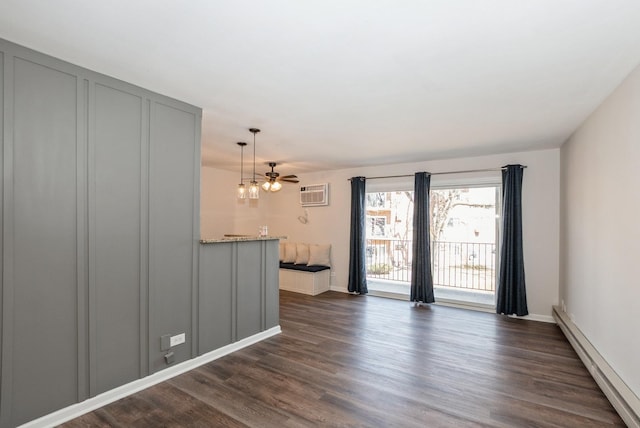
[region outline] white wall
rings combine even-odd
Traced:
[[[271,234],[286,235],[293,242],[328,243],[332,245],[332,260],[335,276],[332,280],[332,287],[346,290],[348,278],[350,216],[350,185],[347,178],[359,175],[370,176],[411,174],[417,171],[437,172],[498,167],[511,163],[518,163],[529,166],[524,173],[523,192],[523,235],[528,304],[530,315],[550,320],[552,304],[558,304],[559,249],[559,149],[425,162],[320,172],[300,175],[301,185],[329,182],[330,187],[330,205],[325,207],[308,207],[309,221],[303,225],[297,218],[305,213],[298,200],[298,187],[284,184],[282,192],[271,195],[271,210],[266,220]]]
[[[640,254],[640,200],[638,196],[640,179],[640,67],[622,83],[561,148],[561,175],[562,214],[560,298],[564,300],[570,318],[637,396],[640,396],[640,313],[639,309],[640,291],[638,263]]]
[[[201,166],[201,209],[201,224],[200,228],[201,234],[201,238],[205,239],[218,238],[227,233],[234,233],[235,211],[235,207],[237,202],[235,190],[238,184],[239,180],[238,176],[228,171],[221,170],[205,166]]]
[[[267,193],[261,190],[259,200],[250,200],[240,201],[236,199],[235,214],[234,233],[238,234],[259,235],[259,228],[263,225],[269,225],[268,218],[271,212],[270,207],[270,202],[275,195]],[[274,235],[273,230],[269,229],[269,235]]]
[[[270,201],[278,195],[266,194],[261,191],[259,200],[238,200],[236,196],[236,190],[239,183],[239,174],[203,165],[201,169],[201,239],[219,238],[226,234],[240,234],[257,235],[260,226],[268,224],[267,218],[270,214]],[[269,234],[273,235],[271,229]],[[245,185],[249,184],[245,180]]]

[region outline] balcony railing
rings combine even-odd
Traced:
[[[432,271],[434,286],[477,290],[495,292],[496,249],[495,244],[489,243],[432,241]],[[382,239],[367,239],[366,250],[367,278],[372,278],[411,283],[412,240],[396,240],[380,238]]]

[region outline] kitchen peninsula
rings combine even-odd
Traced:
[[[270,236],[226,235],[222,238],[210,239],[201,239],[200,244],[200,272],[198,325],[200,325],[198,354],[202,354],[268,330],[279,330],[279,240],[286,237]]]

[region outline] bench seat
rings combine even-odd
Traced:
[[[279,271],[279,288],[282,290],[291,291],[314,296],[329,290],[330,288],[330,267],[326,266],[316,266],[298,265],[291,263],[281,263]]]

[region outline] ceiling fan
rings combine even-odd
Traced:
[[[265,173],[266,181],[262,184],[262,188],[266,191],[277,192],[282,188],[281,182],[298,183],[299,181],[297,175],[292,175],[280,176],[280,173],[273,171],[277,164],[274,162],[269,162],[268,164],[271,169],[271,171]]]

